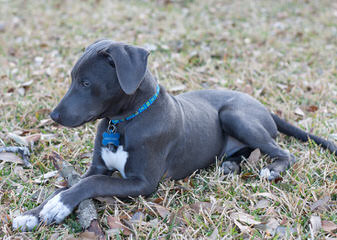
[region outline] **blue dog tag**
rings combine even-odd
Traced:
[[[103,146],[109,146],[107,145],[112,144],[117,147],[119,146],[119,142],[120,134],[116,132],[113,132],[113,130],[109,130],[103,133],[103,137],[102,142]]]

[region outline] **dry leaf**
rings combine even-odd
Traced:
[[[38,125],[37,124],[37,128],[44,127],[42,126],[52,125],[50,124],[54,123],[52,119],[42,119]]]
[[[197,213],[198,213],[203,210],[203,211],[207,211],[209,212],[211,211],[222,212],[223,209],[224,208],[216,204],[208,202],[197,202],[190,205],[188,206]]]
[[[311,211],[312,211],[317,208],[323,207],[323,206],[327,205],[327,204],[330,199],[330,197],[328,196],[323,197],[322,199],[320,199],[314,203],[310,206]]]
[[[243,223],[249,224],[250,225],[254,225],[261,224],[261,222],[254,219],[254,217],[248,214],[244,213],[236,212],[238,213],[234,213],[230,214],[230,218],[234,220],[237,220]]]
[[[21,145],[27,146],[29,145],[27,141],[26,142],[25,138],[18,135],[14,133],[9,133],[8,136],[17,143]]]
[[[170,212],[167,208],[157,204],[154,205],[159,214],[162,218],[165,218],[170,215]]]
[[[313,235],[317,232],[322,228],[322,224],[320,216],[311,216],[310,218],[311,226],[311,230],[313,233]]]
[[[316,112],[318,109],[318,107],[314,105],[312,105],[308,107],[307,110],[309,112]]]
[[[258,196],[266,197],[271,199],[274,200],[278,200],[278,199],[274,194],[267,192],[263,192],[261,193],[257,193],[252,195],[253,197]]]
[[[247,226],[240,223],[239,221],[235,220],[234,221],[235,225],[239,228],[241,232],[246,233],[250,234],[249,233],[251,232],[251,228]]]
[[[118,217],[110,216],[107,217],[107,222],[110,228],[113,229],[120,229],[122,230],[124,226],[123,225],[120,221]]]
[[[56,134],[41,134],[41,140],[45,140],[48,141],[53,139],[56,138]]]
[[[164,199],[160,197],[157,198],[152,201],[157,204],[158,204],[162,203]]]
[[[265,223],[260,224],[255,226],[255,228],[265,231],[266,233],[272,236],[274,236],[276,232],[276,230],[279,226],[279,224],[277,220],[273,218],[270,219]]]
[[[258,149],[256,149],[253,151],[251,153],[247,160],[252,163],[257,163],[259,161],[261,154],[260,149],[256,148]]]
[[[333,223],[335,222],[329,221],[323,220],[322,222],[321,220],[322,228],[323,230],[327,232],[332,232],[336,230],[337,230],[337,224]]]
[[[85,232],[80,233],[79,236],[81,240],[97,240],[97,237],[94,232],[85,231]]]
[[[10,162],[19,164],[23,164],[23,160],[14,153],[11,153],[4,152],[0,153],[0,160],[7,162]]]
[[[254,209],[260,209],[267,208],[269,205],[269,201],[265,199],[261,199],[263,200],[259,200],[254,207]]]
[[[41,139],[41,134],[32,134],[34,135],[29,135],[22,138],[27,142],[27,144],[33,145],[31,144],[33,144]]]
[[[44,174],[34,179],[34,182],[37,183],[44,183],[48,181],[48,179],[53,177],[57,175],[58,175],[58,171],[56,170],[57,171],[52,171]]]
[[[28,179],[25,175],[25,174],[24,170],[22,166],[16,166],[14,169],[14,173],[19,176],[22,181],[27,182],[28,180]]]
[[[299,116],[304,117],[305,115],[303,111],[302,111],[299,107],[295,109],[294,113]]]
[[[122,231],[124,235],[130,235],[131,233],[129,229],[121,223],[121,222],[118,217],[110,216],[107,217],[107,222],[110,228],[110,230],[114,230],[114,233]]]

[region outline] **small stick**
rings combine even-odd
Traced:
[[[10,146],[8,147],[0,147],[0,153],[3,152],[9,152],[18,153],[22,156],[23,162],[26,167],[31,167],[31,163],[29,161],[30,156],[30,152],[28,148],[26,147],[22,147]]]
[[[96,209],[92,200],[88,199],[81,202],[78,207],[76,211],[80,224],[82,228],[90,232],[94,232],[96,236],[100,239],[105,239],[104,233],[100,227],[97,218],[98,218]],[[49,157],[55,167],[66,181],[68,187],[72,187],[82,179],[71,164],[63,159],[60,155],[53,151]]]

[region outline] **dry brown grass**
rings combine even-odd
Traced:
[[[27,170],[14,163],[0,163],[0,209],[1,215],[0,236],[4,239],[65,239],[71,237],[78,238],[81,231],[73,213],[61,225],[43,226],[33,233],[14,232],[11,228],[11,219],[19,213],[37,206],[60,180],[56,177],[40,185],[32,181],[43,173],[54,171],[53,166],[46,156],[53,151],[57,151],[84,173],[91,159],[80,157],[85,153],[92,152],[95,127],[95,122],[76,129],[68,129],[49,123],[41,126],[50,111],[64,94],[70,82],[69,72],[84,47],[99,38],[106,38],[154,48],[149,65],[161,84],[172,90],[186,86],[183,91],[208,88],[229,88],[246,92],[256,97],[271,109],[297,125],[318,135],[336,140],[337,115],[337,4],[333,1],[255,1],[250,0],[230,1],[222,0],[196,1],[25,1],[1,1],[0,14],[0,137],[7,145],[17,145],[9,138],[9,134],[30,135],[34,133],[56,134],[51,140],[41,140],[36,142],[31,160],[33,167]],[[139,198],[129,202],[97,203],[101,226],[112,239],[132,238],[147,239],[222,239],[273,239],[273,226],[284,232],[290,232],[286,238],[315,239],[337,238],[336,231],[328,231],[324,221],[337,222],[337,164],[336,157],[312,144],[304,144],[292,139],[281,136],[278,142],[297,156],[299,162],[284,175],[283,182],[272,183],[253,177],[268,159],[257,164],[245,163],[241,175],[225,177],[220,173],[219,164],[195,174],[184,181],[162,180],[156,193],[147,199]],[[119,217],[131,230],[122,232],[110,227],[107,220],[116,219],[107,216]],[[319,216],[324,225],[316,231],[312,226],[313,216]],[[313,210],[313,204],[327,195],[326,205],[323,201],[317,203],[318,207]],[[137,212],[136,216],[143,216],[142,221],[130,222]],[[165,207],[161,214],[153,202]],[[23,83],[33,81],[28,87],[22,88]]]

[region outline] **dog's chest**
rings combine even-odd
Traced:
[[[112,170],[117,169],[121,174],[123,178],[126,178],[125,173],[125,165],[127,161],[128,157],[128,152],[124,151],[123,147],[124,146],[120,145],[115,152],[110,151],[108,148],[104,147],[101,148],[101,155],[104,162],[106,166],[109,170]]]

